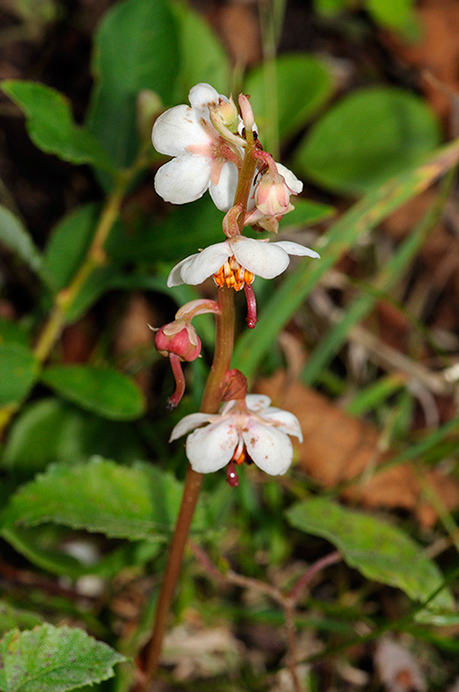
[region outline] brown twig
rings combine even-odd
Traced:
[[[189,541],[190,548],[208,574],[221,583],[233,584],[242,588],[252,589],[267,596],[280,605],[283,611],[285,626],[286,654],[287,667],[291,675],[293,686],[295,692],[304,692],[302,684],[298,675],[297,664],[298,659],[295,621],[296,611],[296,606],[302,590],[314,577],[318,573],[326,567],[338,562],[343,558],[337,550],[318,560],[309,567],[296,583],[289,593],[285,593],[279,588],[256,579],[241,575],[231,570],[223,572],[218,569],[204,550],[193,541]]]

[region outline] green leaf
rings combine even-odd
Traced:
[[[265,123],[271,118],[273,98],[277,106],[277,123],[280,139],[287,139],[299,131],[324,104],[331,95],[333,88],[333,81],[329,69],[323,61],[312,55],[298,54],[285,54],[276,59],[272,65],[275,76],[274,96],[268,88],[265,79],[265,74],[269,74],[270,64],[259,66],[249,73],[244,85],[244,91],[250,95],[250,100],[260,132],[263,133]]]
[[[373,87],[360,90],[347,96],[328,111],[311,129],[298,148],[295,158],[295,164],[300,172],[326,188],[342,193],[357,194],[366,193],[391,177],[420,162],[424,155],[437,145],[440,139],[438,122],[429,107],[418,97],[402,89]]]
[[[26,114],[28,134],[36,146],[45,152],[56,155],[66,161],[76,164],[90,164],[108,171],[113,172],[113,165],[107,154],[94,136],[83,126],[77,126],[73,120],[69,104],[63,95],[57,91],[41,83],[16,80],[5,80],[0,85],[2,89],[18,106]]]
[[[78,628],[56,627],[45,624],[21,633],[17,629],[7,633],[0,642],[0,689],[5,692],[64,692],[89,684],[97,683],[114,676],[113,666],[127,659],[104,643],[97,641]]]
[[[78,463],[96,454],[126,463],[136,458],[143,458],[145,450],[132,424],[127,422],[111,421],[83,410],[61,399],[49,398],[34,402],[25,407],[14,421],[2,451],[1,465],[14,471],[15,477],[30,477],[43,470],[52,462]]]
[[[172,207],[166,218],[161,222],[147,220],[136,227],[123,227],[119,225],[114,229],[107,242],[106,248],[111,257],[117,260],[128,261],[150,262],[154,263],[179,260],[216,240],[221,229],[223,213],[217,209],[208,195],[192,204]]]
[[[142,89],[154,90],[167,104],[171,101],[178,68],[177,36],[175,23],[168,5],[162,0],[127,0],[116,3],[106,14],[96,34],[92,68],[96,82],[92,95],[87,125],[104,145],[118,166],[129,166],[139,150],[139,138],[136,128],[136,102],[138,94]]]
[[[38,475],[35,480],[22,486],[12,498],[1,518],[2,532],[8,540],[8,531],[18,528],[32,527],[47,521],[77,529],[101,533],[113,538],[123,538],[133,541],[143,539],[157,541],[167,540],[173,528],[180,504],[183,486],[175,477],[152,466],[139,463],[132,467],[127,467],[96,457],[90,463],[71,466],[55,464],[49,467],[45,474]],[[194,519],[194,530],[201,530],[213,520],[207,518],[201,505]],[[208,510],[212,515],[212,506]]]
[[[99,204],[91,203],[74,210],[60,220],[51,233],[44,253],[42,274],[50,285],[56,292],[66,287],[70,282],[85,256],[95,231],[100,209]]]
[[[380,188],[370,192],[361,200],[352,206],[321,238],[321,243],[317,248],[322,256],[320,260],[303,260],[276,291],[261,314],[256,330],[246,330],[235,346],[234,364],[249,378],[254,377],[258,365],[270,350],[275,337],[329,269],[337,263],[342,256],[363,234],[367,233],[398,207],[424,190],[439,176],[456,165],[459,159],[459,139],[436,151],[421,165],[403,173]]]
[[[329,499],[316,497],[300,502],[289,509],[286,514],[290,523],[296,528],[307,533],[325,538],[338,548],[347,563],[361,572],[365,577],[403,590],[410,598],[422,602],[427,600],[444,582],[444,578],[435,563],[426,557],[421,547],[399,529],[379,518],[343,507]],[[429,603],[428,608],[434,618],[437,610],[441,615],[446,610],[450,615],[454,608],[454,602],[451,592],[447,589],[442,589]]]
[[[219,93],[228,94],[230,81],[230,66],[228,57],[221,43],[205,19],[188,5],[174,3],[170,5],[177,20],[181,61],[180,71],[177,79],[176,100],[182,102],[186,101],[190,88],[199,83],[210,83]]]
[[[397,30],[404,34],[406,40],[418,40],[422,35],[420,23],[416,16],[414,0],[366,0],[366,8],[376,22],[392,30]]]
[[[329,218],[334,215],[335,210],[332,206],[306,199],[300,198],[291,198],[295,208],[282,219],[282,228],[302,227],[306,227],[320,222]]]
[[[8,631],[16,628],[21,629],[30,629],[42,623],[42,618],[37,614],[33,612],[17,608],[5,601],[0,601],[0,637]]]
[[[35,246],[32,239],[27,230],[19,219],[8,209],[0,204],[0,243],[16,254],[35,272],[39,273],[41,268],[42,258],[40,252]]]
[[[87,410],[113,420],[131,420],[139,417],[144,413],[146,404],[142,393],[133,379],[125,374],[108,367],[101,367],[77,365],[60,365],[47,367],[42,373],[41,378],[43,382],[57,392],[63,397]]]
[[[29,341],[26,329],[19,323],[0,316],[0,344],[7,343],[16,343],[27,347]]]
[[[0,343],[0,406],[19,403],[25,398],[38,378],[38,364],[31,350],[24,346],[18,343]]]

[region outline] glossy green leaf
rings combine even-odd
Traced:
[[[220,93],[228,95],[230,80],[230,66],[228,57],[221,43],[205,19],[188,4],[172,3],[171,7],[177,20],[178,38],[181,59],[175,97],[177,102],[187,102],[188,93],[191,88],[200,82],[209,83]]]
[[[62,218],[52,230],[44,253],[42,273],[52,288],[56,291],[66,287],[70,282],[85,256],[96,228],[100,208],[98,204],[90,203],[74,210]]]
[[[347,96],[334,106],[314,125],[298,147],[294,162],[299,172],[324,187],[341,193],[360,194],[368,192],[388,179],[420,162],[424,155],[438,145],[440,137],[439,126],[434,114],[420,98],[402,89],[386,87],[373,87],[359,90]]]
[[[295,53],[297,54],[285,54],[276,59],[273,72],[275,80],[273,87],[275,96],[271,94],[271,84],[266,82],[266,75],[269,71],[269,65],[259,66],[249,73],[244,85],[244,91],[250,95],[250,100],[261,135],[263,142],[263,131],[273,112],[273,99],[277,109],[277,126],[281,140],[290,137],[303,127],[309,120],[324,104],[331,95],[333,88],[333,80],[329,69],[321,59],[307,54]]]
[[[92,67],[95,80],[95,85],[92,95],[88,119],[88,127],[104,145],[118,166],[128,166],[139,150],[139,139],[136,127],[136,110],[137,96],[142,89],[154,90],[166,104],[170,104],[178,68],[177,35],[175,21],[165,0],[124,0],[115,4],[105,15],[96,33]]]
[[[107,420],[57,398],[48,398],[33,402],[24,408],[13,422],[2,451],[1,465],[14,471],[15,477],[30,477],[43,470],[52,462],[77,463],[96,454],[124,463],[136,458],[143,458],[145,450],[132,423]]]
[[[26,610],[14,607],[9,603],[2,600],[0,603],[0,638],[9,630],[17,628],[22,630],[25,629],[30,629],[42,623],[42,618],[36,613]]]
[[[64,365],[62,366],[50,366],[42,372],[41,378],[44,383],[58,393],[64,398],[92,412],[113,420],[131,420],[139,417],[144,413],[146,404],[142,392],[132,378],[118,371],[108,367],[99,367],[79,365]]]
[[[36,146],[47,153],[53,154],[66,161],[76,164],[90,164],[108,171],[113,171],[113,165],[104,149],[90,131],[83,126],[76,125],[73,120],[69,104],[63,95],[57,91],[41,83],[16,80],[6,80],[1,83],[1,88],[18,106],[24,113],[27,119],[27,127],[30,137]]]
[[[53,464],[47,471],[21,487],[11,499],[1,518],[2,531],[7,539],[9,529],[32,527],[45,522],[51,522],[78,529],[101,533],[113,538],[123,538],[133,541],[144,539],[163,542],[169,538],[180,506],[183,485],[173,476],[151,465],[138,463],[134,466],[128,467],[96,457],[89,463],[70,466]],[[202,505],[194,518],[194,528],[201,530],[208,524]]]
[[[0,689],[5,692],[63,692],[105,680],[114,675],[113,665],[126,660],[123,656],[104,643],[96,641],[82,630],[77,628],[57,627],[45,624],[21,633],[17,630],[10,631],[0,641]]]
[[[421,165],[403,173],[380,188],[372,191],[347,211],[321,238],[321,242],[317,249],[321,255],[321,260],[304,259],[276,291],[260,315],[256,329],[246,331],[237,342],[233,362],[249,379],[255,375],[258,365],[271,348],[275,337],[325,274],[359,238],[373,228],[392,212],[404,203],[427,188],[437,178],[459,162],[459,139],[438,150]]]
[[[424,602],[445,583],[443,576],[435,563],[426,557],[419,545],[398,528],[375,516],[346,508],[327,498],[316,497],[300,502],[289,509],[286,514],[289,521],[294,527],[307,533],[325,538],[338,548],[347,563],[358,570],[367,578],[401,589],[412,599]],[[454,602],[451,592],[445,588],[438,592],[428,606],[434,621],[436,611],[440,616],[445,612],[451,614],[454,610]]]
[[[38,377],[38,364],[31,350],[24,346],[18,343],[0,343],[0,406],[19,403],[25,398],[36,381]]]
[[[0,244],[5,246],[19,257],[34,271],[38,273],[40,271],[42,260],[41,254],[34,244],[32,239],[29,233],[20,220],[6,207],[0,205]]]

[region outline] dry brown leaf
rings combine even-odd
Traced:
[[[239,2],[228,2],[230,3],[214,4],[207,17],[221,38],[227,49],[233,63],[244,67],[248,67],[257,64],[262,58],[261,40],[258,20],[254,9],[247,4],[243,4]]]
[[[403,508],[415,512],[420,522],[425,526],[433,526],[437,517],[435,510],[423,497],[421,483],[410,464],[400,464],[377,473],[377,466],[390,459],[394,452],[379,452],[380,434],[375,427],[363,420],[350,416],[324,396],[294,381],[288,381],[284,372],[278,372],[272,378],[257,380],[256,391],[270,396],[274,404],[291,411],[299,418],[305,440],[299,447],[299,466],[323,487],[332,487],[355,478],[356,482],[342,491],[342,496],[355,503],[368,507]],[[425,476],[447,508],[451,510],[459,506],[459,489],[453,478],[444,476],[437,470],[433,470]]]
[[[409,650],[400,643],[392,640],[388,638],[384,638],[378,642],[375,653],[375,663],[380,678],[387,692],[424,692],[427,688],[424,676],[418,663]]]

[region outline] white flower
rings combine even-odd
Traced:
[[[266,279],[271,279],[282,273],[288,266],[290,262],[290,255],[307,256],[319,259],[318,253],[300,244],[290,241],[280,241],[271,243],[267,240],[260,240],[248,238],[239,235],[210,246],[198,253],[192,255],[178,263],[170,272],[167,282],[168,287],[176,286],[184,283],[197,286],[207,278],[213,275],[218,285],[226,285],[239,290],[253,281],[254,274]]]
[[[272,476],[285,473],[291,465],[293,454],[292,444],[288,436],[296,436],[302,443],[302,433],[298,419],[291,413],[272,406],[270,398],[264,395],[247,395],[245,399],[229,401],[222,408],[220,414],[195,413],[184,417],[173,429],[170,442],[192,431],[186,439],[186,453],[193,469],[201,474],[216,471],[231,463],[241,464],[245,461],[252,461],[261,469]]]
[[[244,140],[239,136],[232,133],[225,127],[234,104],[208,84],[198,84],[191,89],[189,96],[191,106],[179,105],[168,110],[157,119],[153,127],[152,138],[153,144],[158,152],[175,157],[167,163],[160,167],[155,177],[155,189],[164,200],[177,204],[182,204],[196,200],[202,196],[208,189],[215,204],[221,211],[227,211],[232,205],[237,184],[238,172],[236,163],[242,159]],[[221,125],[220,129],[227,134],[224,139],[211,122],[211,110],[218,118],[214,122]],[[238,124],[240,119],[235,110],[234,114]]]

